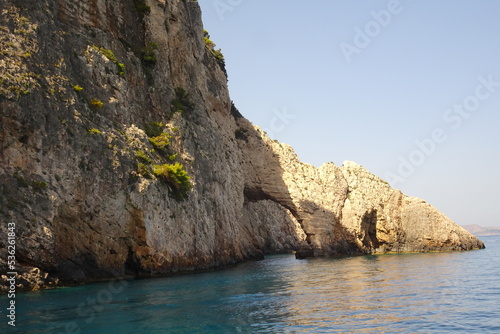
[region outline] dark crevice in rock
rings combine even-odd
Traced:
[[[380,246],[379,242],[377,238],[377,209],[371,209],[365,213],[361,220],[361,224],[360,229],[363,235],[362,244],[367,248],[372,250],[376,249]]]
[[[130,276],[138,277],[140,272],[141,272],[141,268],[137,261],[137,260],[133,251],[131,247],[129,245],[128,249],[127,256],[124,266],[125,275]]]

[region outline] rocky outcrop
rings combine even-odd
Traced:
[[[398,190],[391,188],[387,183],[354,162],[345,162],[341,169],[348,183],[348,194],[343,210],[343,223],[347,230],[350,237],[363,252],[370,253],[403,252],[444,251],[465,250],[485,247],[478,239],[453,222],[439,211],[421,199],[404,195]]]
[[[354,162],[346,161],[340,168],[331,162],[318,168],[301,162],[290,146],[270,140],[260,129],[256,128],[254,136],[248,136],[239,144],[247,158],[244,162],[245,186],[247,197],[256,199],[263,198],[270,199],[285,206],[299,222],[306,236],[306,240],[297,246],[299,257],[314,256],[400,252],[446,251],[475,249],[484,247],[483,243],[423,200],[405,195]],[[242,119],[239,123],[243,133],[248,134],[254,126]]]
[[[16,257],[20,283],[25,288],[128,276],[149,276],[219,267],[268,254],[298,250],[302,254],[317,256],[386,252],[449,250],[481,248],[483,244],[423,201],[405,196],[359,166],[349,162],[340,168],[331,163],[318,168],[300,162],[291,147],[273,141],[239,114],[229,98],[223,61],[205,42],[199,6],[196,1],[160,0],[40,0],[5,0],[0,5],[0,202],[1,235],[7,235],[7,222],[16,224]],[[0,270],[6,272],[6,238],[0,238],[1,249]],[[157,166],[167,166],[164,173]]]

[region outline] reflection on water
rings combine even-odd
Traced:
[[[500,331],[500,288],[499,237],[485,238],[488,249],[474,252],[369,256],[334,259],[295,260],[293,256],[274,256],[259,262],[248,263],[224,271],[147,280],[128,281],[124,290],[111,295],[101,303],[89,304],[88,298],[103,297],[108,283],[18,295],[18,332],[29,333],[79,333],[347,333],[416,333],[468,333]],[[7,298],[1,297],[0,302],[4,305]],[[2,306],[2,318],[6,315]],[[7,328],[3,322],[0,328]]]
[[[303,327],[318,333],[319,329],[363,332],[384,331],[387,323],[400,323],[398,330],[404,331],[406,323],[410,325],[431,314],[434,315],[432,301],[429,297],[431,291],[440,289],[436,282],[453,274],[449,267],[436,260],[431,268],[423,259],[426,255],[418,257],[399,256],[375,256],[352,258],[334,261],[312,261],[311,266],[317,266],[314,271],[306,272],[301,281],[291,280],[293,298],[289,302],[290,313],[298,316],[291,317],[292,326]]]

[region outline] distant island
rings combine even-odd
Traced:
[[[491,227],[493,226],[485,227],[475,224],[471,224],[473,225],[463,225],[462,227],[472,234],[476,236],[483,236],[500,235],[500,228],[498,227]]]

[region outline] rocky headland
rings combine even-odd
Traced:
[[[15,223],[18,289],[33,289],[119,277],[152,276],[217,268],[268,254],[297,251],[298,257],[347,255],[398,252],[454,251],[484,248],[483,243],[421,199],[408,197],[354,162],[346,162],[340,167],[330,162],[318,168],[301,162],[290,146],[274,141],[240,114],[229,97],[223,56],[214,47],[203,27],[198,2],[185,0],[3,0],[0,5],[0,243],[0,272],[7,273],[7,245],[8,223]]]

